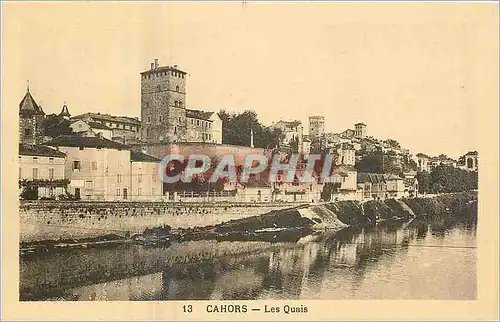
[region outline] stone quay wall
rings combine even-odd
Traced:
[[[166,224],[174,228],[188,228],[209,226],[228,221],[267,213],[274,210],[284,209],[293,207],[293,204],[278,203],[198,203],[130,202],[126,203],[110,202],[89,202],[31,201],[29,202],[21,202],[19,210],[20,220],[20,242],[30,242],[50,240],[92,238],[112,234],[124,236],[142,232],[146,228],[156,227]]]

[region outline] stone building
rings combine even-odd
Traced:
[[[322,138],[325,132],[325,117],[323,116],[310,116],[309,119],[309,133],[310,139],[313,139]]]
[[[416,156],[417,160],[417,163],[420,171],[424,171],[429,172],[430,170],[430,158],[429,156],[422,153],[418,153]]]
[[[285,146],[291,146],[292,143],[297,144],[297,153],[303,153],[302,149],[303,131],[303,127],[301,121],[285,121],[281,120],[271,126],[271,129],[278,129],[282,131],[283,137],[281,144]]]
[[[204,142],[211,143],[222,144],[222,122],[217,113],[212,112],[208,112],[197,110],[186,109],[187,134],[186,141],[189,142]]]
[[[142,140],[148,144],[190,142],[201,142],[222,144],[222,122],[216,113],[191,109],[187,109],[186,96],[186,72],[179,69],[177,65],[169,66],[160,66],[156,58],[150,69],[141,73],[141,106]]]
[[[100,127],[102,130],[106,130],[110,129],[112,131],[111,138],[122,141],[134,141],[140,139],[141,121],[137,118],[125,116],[116,116],[108,114],[94,113],[87,113],[78,115],[71,118],[72,125],[76,121],[80,120],[88,124],[94,124],[94,128]]]
[[[178,68],[177,65],[171,66],[159,66],[156,58],[150,69],[141,73],[141,109],[142,131],[142,139],[148,143],[167,142],[182,142],[186,140],[187,125],[186,120],[186,73]]]
[[[25,95],[21,101],[19,105],[19,127],[20,143],[31,144],[38,144],[42,142],[44,136],[43,123],[45,118],[45,114],[41,106],[38,105],[35,100],[31,94],[28,85],[27,90]]]
[[[393,199],[399,199],[405,196],[405,184],[402,178],[392,174],[369,173],[359,172],[357,174],[357,183],[363,190],[363,199],[368,200],[372,199],[376,200]]]
[[[70,124],[71,130],[81,136],[101,136],[107,139],[113,139],[113,129],[104,124],[97,122],[90,121],[86,121],[79,119]]]

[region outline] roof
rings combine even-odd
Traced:
[[[417,155],[416,153],[416,157],[418,157],[431,158],[427,155],[422,153],[418,153]]]
[[[394,180],[403,180],[402,178],[393,174],[370,173],[362,172],[358,172],[357,177],[357,182],[359,183],[363,182],[380,183],[386,183],[387,181]]]
[[[269,181],[265,179],[260,178],[250,177],[246,183],[241,183],[243,186],[251,188],[255,188],[262,187],[262,188],[271,187],[271,185]]]
[[[29,145],[19,144],[19,155],[33,156],[37,156],[56,157],[63,158],[65,157],[65,153],[61,152],[49,147],[40,145]]]
[[[71,116],[68,110],[68,108],[66,104],[64,104],[60,113],[59,112],[59,116],[69,116],[67,117]]]
[[[131,161],[134,162],[152,162],[157,163],[161,161],[161,160],[154,157],[141,152],[133,151],[131,151]]]
[[[92,121],[86,123],[92,128],[96,129],[111,130],[111,128],[99,122],[90,122]]]
[[[341,165],[335,166],[334,169],[335,172],[346,171],[357,171],[356,168],[350,165],[347,165],[343,164]]]
[[[38,105],[32,96],[28,89],[25,95],[21,101],[19,105],[19,113],[24,115],[29,114],[45,114],[42,109]]]
[[[416,183],[414,182],[418,182],[416,178],[406,178],[404,179],[403,180],[405,185],[408,186],[412,186]]]
[[[81,114],[73,117],[72,119],[85,119],[90,118],[94,120],[95,121],[101,120],[102,121],[114,122],[130,124],[136,125],[140,125],[141,123],[138,118],[136,118],[125,116],[115,116],[108,114],[95,113],[89,112],[90,113]]]
[[[360,123],[356,123],[355,126],[359,125],[363,125],[365,126],[367,125],[361,122]]]
[[[145,74],[154,73],[162,71],[175,71],[180,73],[184,75],[188,73],[183,71],[179,69],[178,69],[176,65],[173,66],[160,66],[153,69],[150,69],[146,71],[140,73],[141,75]]]
[[[210,121],[210,117],[212,116],[214,112],[207,112],[199,110],[196,110],[186,109],[186,117],[192,118],[201,119],[205,120]]]
[[[44,144],[51,146],[79,147],[97,148],[118,149],[128,150],[131,148],[129,146],[101,137],[85,137],[73,135],[62,135]]]
[[[470,151],[465,155],[473,155],[477,156],[478,154],[478,152],[476,151]]]

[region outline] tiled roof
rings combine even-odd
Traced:
[[[47,142],[46,145],[53,146],[78,147],[99,148],[118,149],[129,150],[130,148],[129,146],[110,140],[100,137],[85,137],[73,135],[64,135],[56,138],[51,141]]]
[[[161,161],[161,160],[154,157],[141,152],[133,151],[131,151],[131,161],[134,162],[153,162],[157,163]]]
[[[470,151],[465,155],[473,155],[477,156],[478,154],[478,152],[476,151]]]
[[[143,74],[153,73],[163,71],[175,71],[185,75],[187,73],[179,69],[175,66],[160,66],[162,67],[157,67],[153,69],[148,70],[140,73]]]
[[[416,154],[417,158],[418,157],[430,158],[428,155],[421,153]]]
[[[73,117],[73,119],[86,119],[90,118],[94,120],[95,121],[101,121],[116,122],[136,125],[140,125],[142,123],[136,118],[125,116],[114,116],[109,114],[93,113],[86,113],[84,114],[78,115]]]
[[[392,174],[370,173],[362,172],[358,172],[357,177],[357,182],[360,183],[364,182],[379,183],[386,183],[387,181],[394,180],[403,180],[402,178],[396,175]]]
[[[61,158],[65,157],[65,153],[61,152],[49,147],[40,145],[29,145],[19,144],[19,155],[34,156],[38,156],[57,157]]]
[[[196,110],[186,109],[186,117],[200,119],[206,120],[208,121],[213,114],[215,112],[207,112],[199,110]]]
[[[28,90],[19,105],[19,113],[22,114],[44,114],[43,110],[40,108]]]
[[[90,122],[92,121],[88,122],[88,124],[91,128],[107,130],[111,130],[111,128],[99,122]]]

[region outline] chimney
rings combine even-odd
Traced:
[[[177,68],[178,68],[178,65],[175,65],[172,67]]]
[[[155,69],[158,68],[159,65],[158,60],[159,59],[155,59],[154,62]]]
[[[153,63],[151,63],[151,69],[152,71],[155,67],[154,68],[155,64]]]

